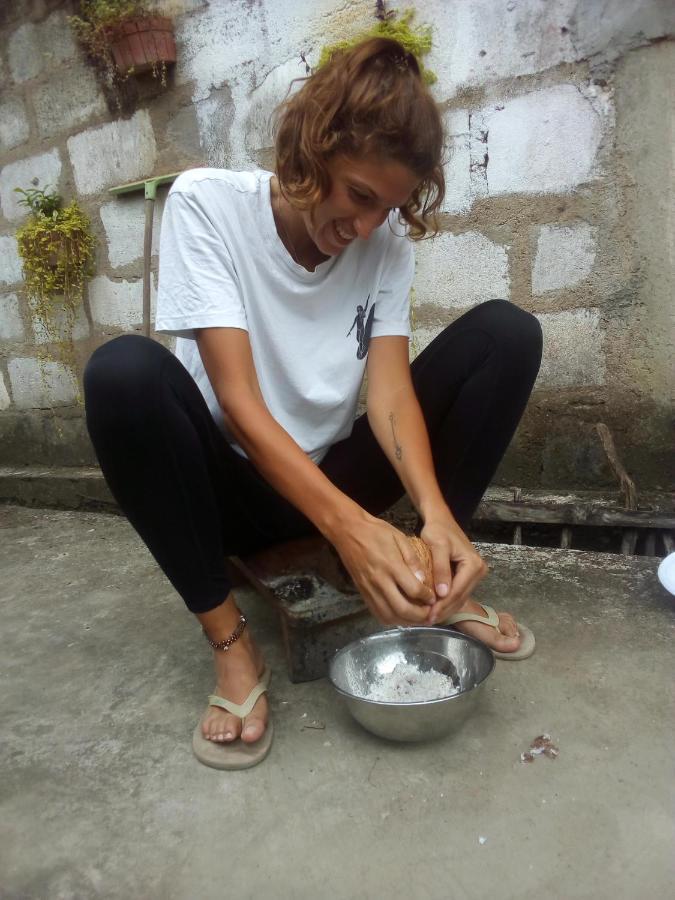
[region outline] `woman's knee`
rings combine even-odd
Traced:
[[[541,324],[535,316],[507,300],[495,299],[481,304],[473,309],[480,321],[481,327],[488,331],[499,346],[516,354],[526,354],[528,359],[536,361],[538,366],[541,357],[543,341]]]
[[[169,351],[157,342],[143,336],[129,334],[117,337],[99,347],[92,355],[85,368],[83,378],[85,397],[85,403],[90,402],[98,395],[112,391],[119,397],[126,391],[132,391],[136,394],[149,384],[164,359],[170,355]]]

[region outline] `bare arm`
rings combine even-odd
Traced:
[[[256,375],[247,331],[231,328],[211,328],[198,331],[197,342],[205,368],[230,430],[253,464],[269,483],[313,522],[321,533],[333,543],[371,610],[383,622],[421,622],[426,618],[426,608],[419,603],[434,601],[432,595],[414,576],[403,560],[407,547],[402,546],[396,554],[391,554],[399,539],[397,530],[370,515],[346,495],[338,490],[271,415],[264,401]],[[381,564],[383,555],[389,561],[388,567]],[[399,564],[391,567],[392,556]]]
[[[309,518],[324,535],[328,536],[340,520],[357,514],[359,507],[332,485],[289,435],[270,414],[262,396],[254,366],[247,332],[241,329],[214,328],[200,330],[197,341],[203,362],[229,429],[253,464],[274,487]]]
[[[408,341],[405,337],[390,336],[371,339],[368,361],[368,418],[372,431],[400,479],[425,525],[421,535],[432,550],[436,591],[439,601],[430,612],[430,621],[441,619],[461,607],[478,581],[488,569],[454,518],[441,493],[436,477],[426,425],[412,384],[408,355]]]

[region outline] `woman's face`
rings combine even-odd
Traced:
[[[304,223],[311,240],[324,256],[337,256],[355,239],[367,240],[371,233],[385,221],[391,209],[405,205],[421,179],[404,165],[398,162],[367,157],[356,159],[340,156],[330,161],[327,167],[332,185],[330,193],[319,205],[302,214]]]

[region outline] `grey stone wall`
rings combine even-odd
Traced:
[[[537,314],[545,331],[544,361],[532,403],[497,479],[529,486],[597,487],[613,483],[592,425],[605,420],[639,486],[656,488],[668,482],[673,358],[673,84],[675,80],[675,7],[667,0],[416,0],[416,22],[432,24],[435,44],[428,64],[440,77],[433,89],[444,113],[448,134],[448,192],[438,237],[418,245],[414,296],[415,350],[421,349],[446,324],[474,304],[498,295]],[[111,197],[108,188],[125,182],[203,164],[241,168],[272,165],[271,113],[293,79],[305,74],[300,52],[312,63],[325,43],[352,34],[373,22],[371,0],[211,0],[176,0],[157,4],[175,18],[179,60],[165,91],[148,76],[134,84],[134,107],[123,114],[112,105],[69,31],[67,2],[24,0],[0,11],[0,432],[0,462],[71,465],[93,462],[79,399],[82,368],[93,348],[116,334],[141,329],[143,196]],[[54,362],[40,368],[39,353],[49,348],[24,299],[14,232],[24,217],[12,188],[55,185],[66,198],[77,197],[90,216],[99,242],[96,269],[75,327],[76,369]],[[164,189],[156,206],[153,269],[156,273],[156,251]]]

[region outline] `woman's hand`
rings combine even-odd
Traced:
[[[488,569],[486,564],[452,516],[428,519],[420,535],[423,541],[429,546],[432,555],[436,601],[428,612],[427,623],[432,624],[444,621],[451,615],[459,611],[469,598],[475,587],[486,574]]]
[[[436,599],[432,591],[423,584],[418,559],[406,535],[387,523],[364,512],[358,519],[342,526],[336,534],[331,535],[332,542],[372,614],[382,623],[407,625],[422,624],[428,621],[428,614]]]

